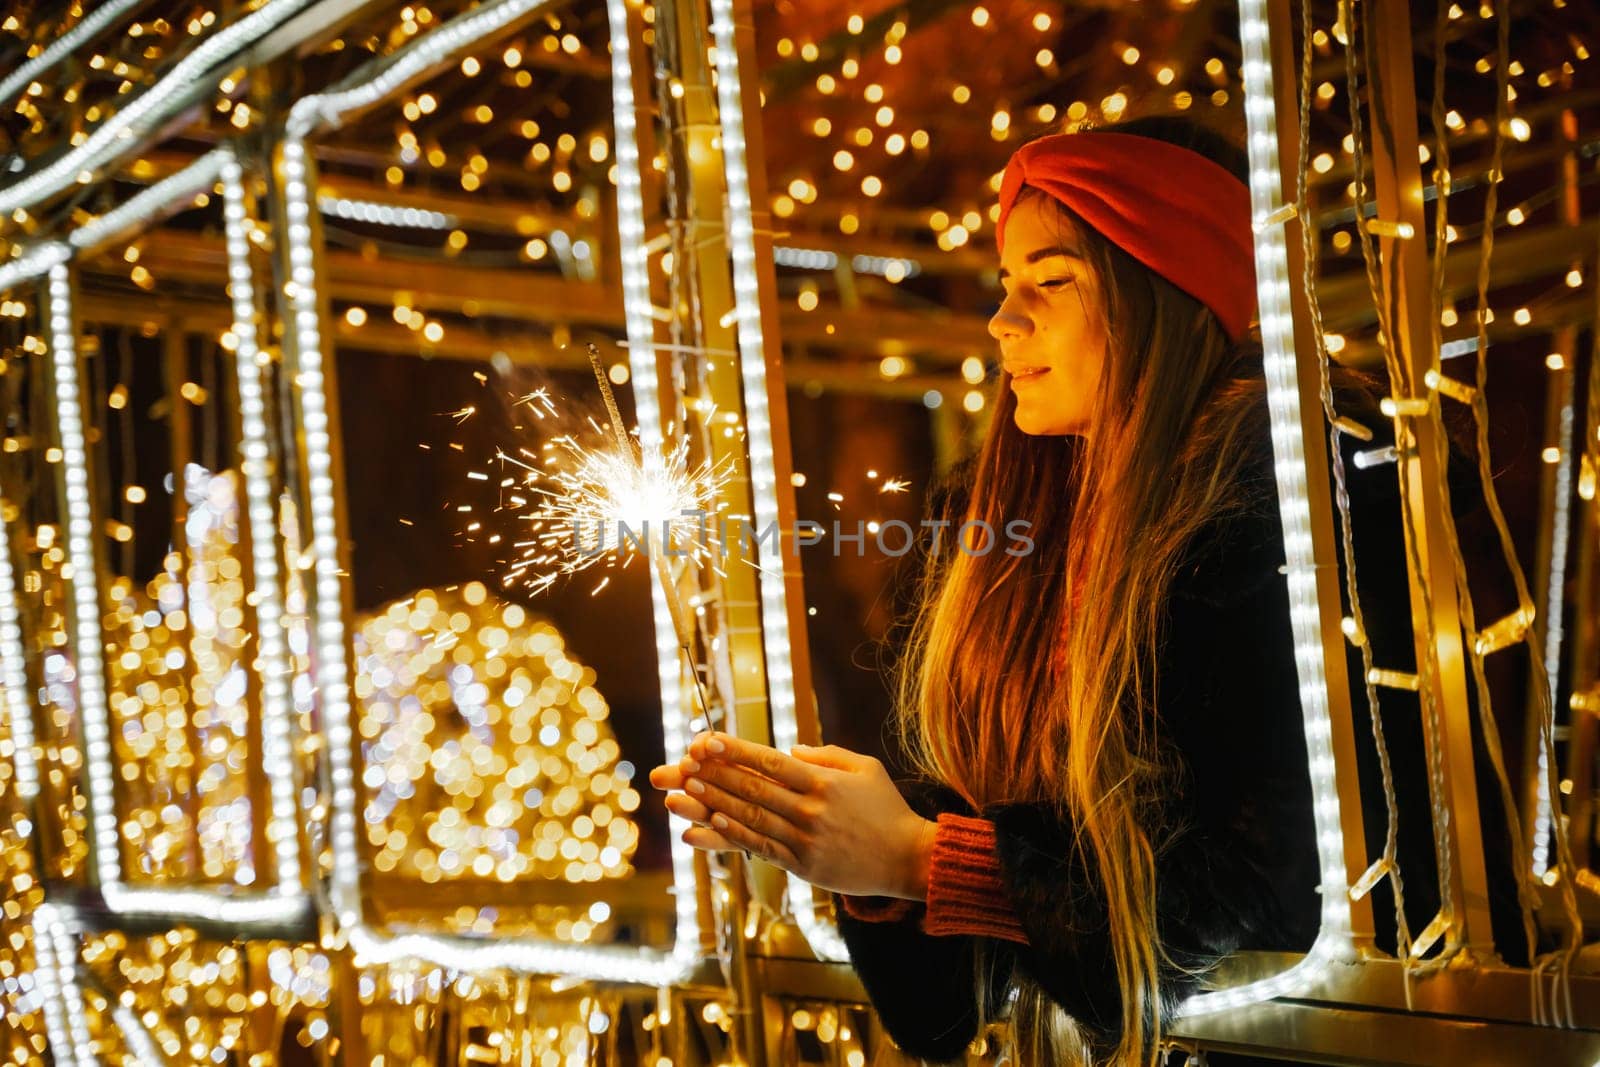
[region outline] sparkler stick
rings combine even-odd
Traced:
[[[678,588],[660,546],[647,543],[647,551],[663,587],[665,599],[679,645],[694,682],[707,727],[712,726],[712,712],[700,678],[699,671],[692,654],[692,633],[684,617],[678,594]],[[632,439],[627,432],[601,361],[597,346],[591,342],[586,347],[592,370],[603,397],[613,433],[623,454],[630,457],[636,455]],[[670,537],[670,524],[662,522],[663,537]],[[649,460],[640,448],[641,464],[648,470]]]

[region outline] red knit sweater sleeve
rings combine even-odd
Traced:
[[[930,867],[926,914],[922,929],[933,935],[971,934],[1023,943],[1028,943],[1004,882],[996,849],[995,828],[992,821],[949,813],[939,814]]]
[[[920,922],[923,931],[934,936],[968,934],[1026,943],[1027,938],[1010,901],[996,851],[994,824],[988,820],[945,813],[939,815],[930,865],[926,911]],[[882,897],[854,897],[845,895],[841,898],[847,913],[860,921],[877,922],[897,921],[906,917],[917,901]]]

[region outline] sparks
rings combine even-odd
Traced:
[[[687,442],[681,440],[667,457],[650,462],[614,449],[588,449],[569,436],[558,440],[564,462],[552,469],[540,470],[501,451],[499,458],[524,470],[523,488],[533,498],[518,517],[534,526],[531,536],[517,543],[525,548],[519,563],[531,578],[552,572],[570,574],[596,565],[627,566],[634,556],[660,550],[699,563],[712,563],[718,544],[712,515],[719,491],[726,485],[732,471],[704,462],[690,469]]]

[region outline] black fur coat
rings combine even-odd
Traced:
[[[1320,922],[1319,873],[1276,486],[1265,449],[1247,468],[1254,506],[1215,523],[1197,537],[1170,588],[1156,670],[1158,731],[1175,767],[1166,806],[1152,825],[1177,825],[1157,843],[1157,922],[1166,950],[1193,970],[1241,949],[1304,951],[1312,945]],[[989,939],[991,1003],[999,1003],[1013,973],[1036,984],[1108,1050],[1121,1032],[1121,1004],[1102,893],[1093,861],[1074,851],[1072,830],[1042,806],[1000,806],[973,813],[953,791],[926,783],[905,785],[908,802],[927,817],[949,810],[993,820],[1002,874],[1029,944]],[[977,1033],[973,936],[930,936],[920,931],[921,904],[899,922],[861,922],[838,908],[840,926],[855,968],[890,1036],[911,1055],[939,1062],[957,1057]],[[1406,672],[1415,668],[1395,466],[1391,463],[1360,471],[1349,463],[1354,450],[1383,447],[1380,441],[1347,449],[1360,596],[1377,665]],[[1415,694],[1385,688],[1379,700],[1397,783],[1408,922],[1414,935],[1434,916],[1438,903],[1419,710]],[[1522,936],[1497,789],[1483,771],[1481,737],[1475,736],[1498,943],[1508,962],[1520,961]],[[1349,650],[1360,771],[1370,860],[1381,854],[1387,821],[1357,651]],[[1161,976],[1165,1012],[1195,990],[1200,979],[1164,965]],[[1386,883],[1372,893],[1380,947],[1394,947],[1393,900]],[[1451,476],[1457,508],[1475,484],[1469,470]],[[1470,559],[1475,547],[1470,520],[1461,527]]]

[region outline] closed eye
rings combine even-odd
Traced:
[[[1058,289],[1075,283],[1073,278],[1063,278],[1061,279],[1051,279],[1040,283],[1040,288],[1047,289]]]

